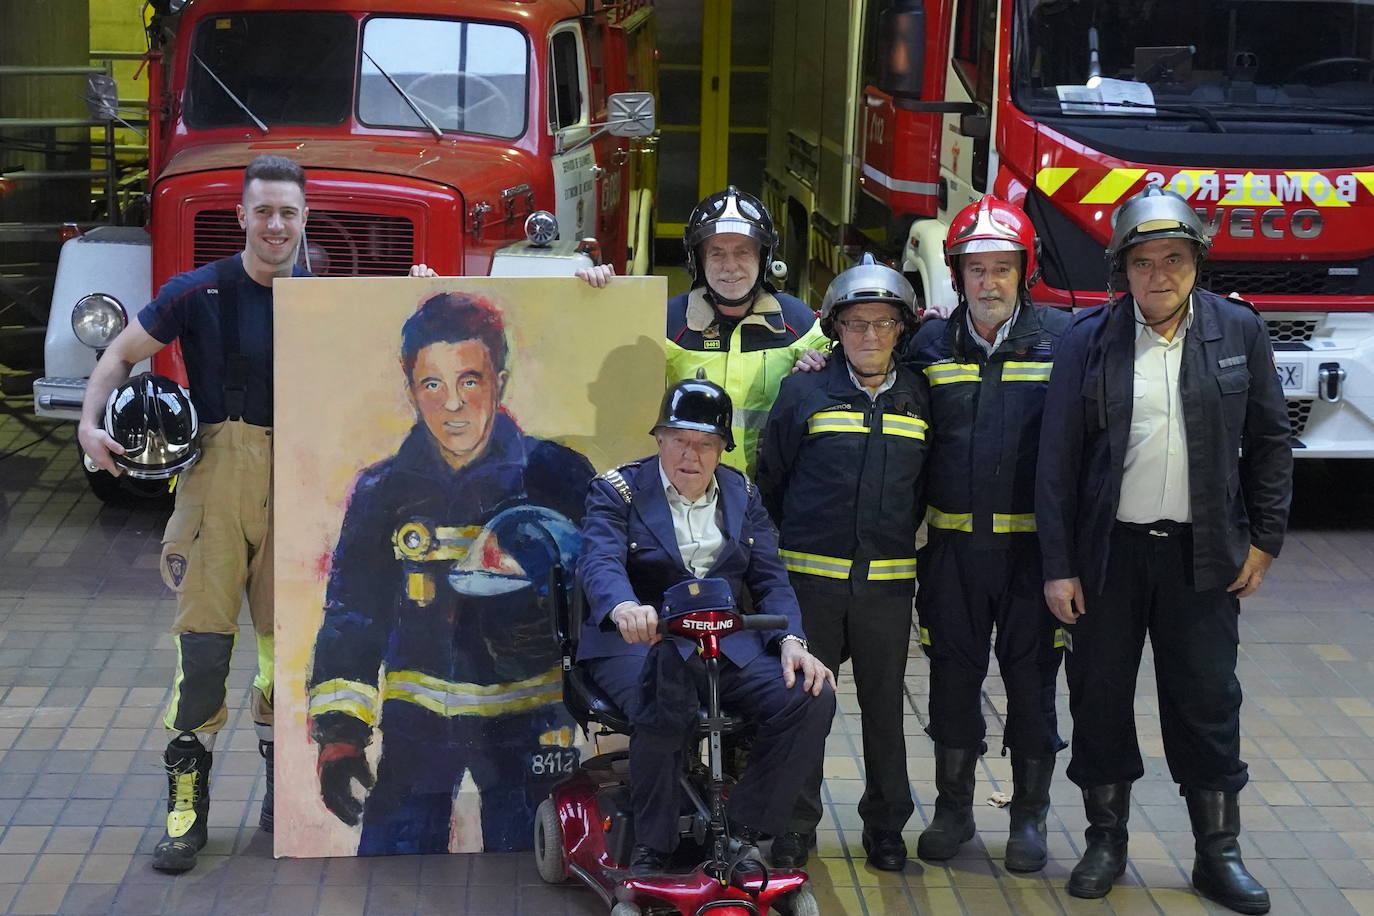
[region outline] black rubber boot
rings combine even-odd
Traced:
[[[1010,808],[1010,821],[1005,863],[1007,870],[1017,872],[1034,872],[1043,868],[1047,860],[1046,819],[1050,803],[1050,787],[1056,760],[1055,756],[1027,757],[1013,752],[1011,758],[1014,790]]]
[[[973,838],[976,828],[972,808],[975,785],[975,767],[980,754],[980,747],[961,749],[945,747],[937,744],[935,750],[937,798],[934,817],[918,839],[917,854],[922,859],[933,861],[944,861],[956,855],[961,844]]]
[[[1205,790],[1186,789],[1185,796],[1195,841],[1195,862],[1192,874],[1192,884],[1199,893],[1237,912],[1247,914],[1264,914],[1270,911],[1270,899],[1267,891],[1248,871],[1243,862],[1237,839],[1240,827],[1237,793]]]
[[[1089,822],[1085,835],[1088,844],[1082,857],[1071,873],[1066,889],[1071,896],[1090,899],[1103,897],[1111,890],[1114,880],[1124,872],[1127,860],[1128,833],[1127,828],[1130,804],[1130,783],[1115,783],[1084,789],[1082,793],[1086,815]]]
[[[164,762],[169,788],[167,823],[164,836],[154,849],[152,865],[156,870],[178,873],[192,869],[196,863],[196,854],[206,845],[209,801],[209,780],[213,756],[193,733],[184,732],[170,742],[164,754]]]
[[[271,834],[274,829],[274,742],[259,740],[259,751],[265,762],[266,780],[265,794],[263,800],[260,815],[260,829]]]

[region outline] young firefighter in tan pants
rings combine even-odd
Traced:
[[[207,839],[210,771],[215,734],[227,723],[226,693],[229,665],[245,593],[257,639],[258,673],[254,681],[254,719],[269,778],[260,823],[264,830],[272,830],[273,805],[272,700],[273,631],[271,507],[272,446],[272,279],[305,273],[293,267],[306,216],[304,172],[288,158],[262,155],[246,168],[238,218],[247,238],[243,252],[172,278],[105,352],[88,384],[78,434],[83,450],[99,467],[118,474],[112,455],[124,449],[96,423],[108,396],[134,366],[176,339],[182,344],[192,401],[203,424],[203,457],[178,483],[175,509],[163,538],[161,572],[166,585],[177,593],[177,615],[171,630],[178,650],[173,695],[164,720],[172,736],[164,756],[169,785],[166,833],[154,851],[153,867],[170,873],[190,870]]]

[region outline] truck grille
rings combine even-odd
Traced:
[[[1318,321],[1309,319],[1266,319],[1271,342],[1278,343],[1308,342],[1313,338],[1316,327]]]
[[[317,209],[311,208],[306,236],[311,249],[312,271],[318,276],[404,276],[414,261],[414,225],[409,219],[392,215]],[[194,266],[198,267],[243,250],[244,236],[233,210],[205,210],[196,214],[194,226]]]
[[[1336,265],[1324,263],[1283,262],[1216,262],[1203,262],[1199,270],[1199,285],[1220,295],[1237,292],[1244,297],[1259,295],[1326,295],[1357,294],[1361,292],[1359,271],[1332,275],[1328,269],[1334,266],[1349,269],[1349,265]]]
[[[1313,402],[1309,400],[1302,400],[1290,399],[1286,401],[1287,411],[1292,431],[1292,437],[1297,438],[1304,434],[1307,423],[1310,417]]]

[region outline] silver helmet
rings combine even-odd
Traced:
[[[860,262],[837,275],[826,290],[820,312],[820,324],[822,332],[831,339],[837,339],[837,332],[834,326],[835,319],[845,308],[859,303],[884,302],[897,306],[907,332],[915,328],[918,321],[915,304],[916,294],[911,284],[901,272],[876,261],[871,253],[865,253]]]
[[[1141,191],[1126,200],[1112,215],[1113,234],[1106,250],[1107,261],[1113,270],[1122,270],[1124,251],[1135,245],[1152,240],[1178,238],[1192,242],[1196,246],[1200,258],[1206,256],[1211,246],[1211,241],[1199,216],[1180,194],[1151,183]]]

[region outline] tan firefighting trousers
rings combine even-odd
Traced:
[[[254,719],[261,737],[271,737],[273,676],[273,559],[271,514],[272,430],[235,420],[203,427],[203,457],[177,484],[175,509],[164,532],[160,570],[165,584],[177,593],[177,615],[171,631],[178,653],[172,700],[164,719],[168,729],[214,734],[227,723],[226,695],[231,653],[238,630],[238,616],[246,592],[257,643],[258,670],[254,680]]]

